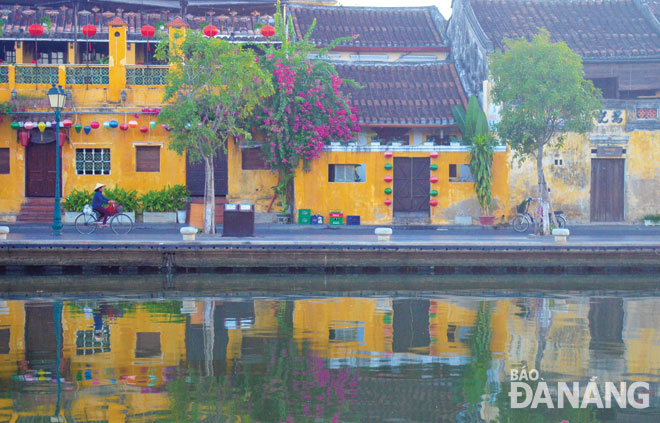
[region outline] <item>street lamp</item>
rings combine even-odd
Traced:
[[[66,93],[61,86],[56,87],[54,83],[47,94],[52,109],[53,107],[55,114],[55,127],[56,133],[55,137],[56,151],[56,175],[55,198],[52,229],[53,231],[53,235],[61,235],[62,226],[60,202],[60,153],[59,136],[60,114],[60,109],[64,107],[66,100]]]

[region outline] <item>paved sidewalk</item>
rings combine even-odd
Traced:
[[[222,237],[222,224],[218,228],[218,233],[214,235],[198,235],[195,243],[226,244],[280,244],[284,245],[299,244],[309,245],[366,244],[378,243],[373,231],[377,226],[320,226],[264,224],[255,226],[255,237],[239,238]],[[88,235],[78,234],[72,225],[65,225],[60,237],[53,236],[49,224],[11,224],[8,240],[0,243],[23,244],[52,244],[65,243],[69,244],[108,243],[124,244],[183,243],[179,230],[184,225],[168,224],[136,224],[132,232],[126,235],[116,235],[108,228],[98,229],[95,233]],[[394,226],[390,245],[484,245],[510,245],[514,246],[548,244],[557,245],[552,237],[541,237],[528,233],[516,233],[511,228],[503,227],[483,228],[479,226],[416,226],[398,227]],[[567,246],[625,246],[629,248],[636,245],[641,247],[660,246],[660,227],[646,227],[638,225],[576,225],[568,227],[571,232]]]

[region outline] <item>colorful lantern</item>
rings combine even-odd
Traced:
[[[141,132],[144,133],[148,132],[148,127],[146,126],[141,126],[140,129]]]
[[[390,206],[392,204],[392,200],[388,198],[389,199],[384,200],[384,204],[387,206]]]
[[[57,123],[55,122],[45,122],[45,127],[47,128],[51,128],[57,125]]]
[[[92,128],[90,128],[92,127],[87,125],[83,127],[83,129],[86,135],[90,135],[88,134],[90,133]]]
[[[59,146],[62,147],[66,143],[67,135],[66,133],[62,131],[63,132],[59,132]]]
[[[157,122],[155,121],[150,121],[149,125],[152,130],[156,129],[157,125]]]
[[[20,128],[20,124],[17,122],[12,122],[11,125],[10,125],[12,129],[16,130]]]
[[[110,122],[108,121],[104,121],[103,123],[103,127],[107,129],[110,129]]]
[[[155,29],[153,26],[149,25],[143,25],[141,29],[141,34],[148,39],[147,40],[148,51],[150,51],[150,49],[149,38],[153,37],[155,33]]]
[[[44,30],[43,26],[39,24],[33,24],[29,26],[28,30],[30,34],[31,35],[35,37],[41,36],[43,34]]]
[[[390,183],[388,182],[392,182],[393,178],[391,175],[387,175],[384,177],[384,181]]]
[[[32,122],[29,121],[24,123],[23,127],[28,130],[32,130],[35,126],[33,122]]]
[[[37,125],[37,127],[42,134],[44,132],[46,128],[46,124],[43,122],[39,122]]]
[[[77,133],[80,133],[82,129],[82,125],[81,124],[78,124],[74,125],[74,128]]]
[[[85,36],[89,39],[89,37],[93,37],[96,33],[98,29],[93,25],[88,25],[90,24],[83,26],[82,31]],[[91,41],[90,43],[88,39],[88,48],[90,52],[91,50]]]
[[[19,139],[22,146],[26,147],[28,144],[30,140],[30,132],[28,131],[20,131],[19,134]]]
[[[165,124],[162,124],[163,130],[164,128],[167,132],[171,131],[171,127],[170,129],[169,125]]]
[[[273,26],[269,25],[264,25],[261,29],[261,33],[264,37],[269,38],[275,35],[275,29]]]
[[[385,169],[387,170],[391,170],[393,167],[394,166],[390,163],[386,163],[384,166]]]
[[[438,191],[436,190],[431,190],[430,192],[430,196],[433,196],[434,197],[438,195]]]
[[[438,165],[434,163],[435,164],[431,164],[430,166],[430,170],[435,171],[438,169]]]
[[[431,183],[437,183],[438,181],[438,177],[434,176],[429,179]]]
[[[100,123],[97,121],[92,121],[89,126],[93,129],[98,129],[100,127]]]
[[[203,31],[204,35],[210,38],[213,37],[219,33],[218,28],[213,25],[208,25],[204,27]]]
[[[387,196],[388,195],[392,194],[392,189],[388,187],[389,188],[385,188],[384,192]]]
[[[132,120],[128,122],[128,126],[131,128],[137,128],[138,126],[138,122],[134,120]]]
[[[61,121],[63,127],[67,128],[71,127],[73,123],[72,122],[70,119],[65,119]]]
[[[393,156],[393,152],[388,150],[384,152],[384,156],[389,159],[390,158]]]
[[[128,125],[129,124],[123,123],[119,125],[120,130],[125,131],[129,128]]]
[[[109,124],[110,128],[114,129],[118,127],[119,125],[119,123],[115,120],[113,120],[109,122]]]
[[[433,151],[431,152],[430,153],[430,157],[435,159],[436,158],[437,158],[439,154],[438,153],[437,151]]]
[[[437,206],[438,205],[438,201],[435,199],[433,199],[429,201],[429,205],[433,207]]]

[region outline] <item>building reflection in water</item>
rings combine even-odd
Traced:
[[[192,421],[233,416],[238,421],[408,421],[516,421],[531,410],[509,410],[507,395],[510,369],[536,368],[547,381],[583,382],[596,375],[602,381],[649,381],[656,388],[660,380],[660,319],[654,311],[660,304],[659,298],[624,298],[575,296],[556,298],[481,298],[461,296],[400,298],[383,296],[279,299],[182,298],[154,301],[29,301],[7,300],[0,303],[0,421],[67,421],[71,422]],[[564,415],[580,421],[658,421],[658,397],[651,398],[651,408],[636,415],[634,410],[567,410]],[[539,421],[552,421],[562,413],[539,415]]]

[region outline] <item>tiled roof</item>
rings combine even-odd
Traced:
[[[74,27],[74,9],[63,6],[59,8],[12,6],[0,4],[0,13],[5,21],[1,39],[34,39],[28,32],[28,27],[32,24],[41,22],[42,18],[49,17],[52,22],[50,29],[46,29],[40,38],[46,40],[73,39]],[[87,16],[79,13],[78,26],[78,38],[81,42],[87,39],[82,33],[82,27],[88,24],[96,26],[98,33],[89,40],[108,40],[108,24],[119,16],[128,26],[128,41],[147,41],[141,34],[141,26],[146,25],[153,25],[156,29],[167,24],[177,17],[177,11],[159,11],[128,12],[121,10],[104,10],[94,7]],[[259,31],[254,29],[254,25],[258,23],[272,23],[272,17],[267,15],[259,15],[255,13],[247,15],[218,14],[201,16],[186,15],[187,22],[193,30],[200,30],[200,25],[213,24],[219,29],[218,37],[231,37],[253,39],[263,39]]]
[[[660,56],[660,31],[650,23],[651,16],[645,16],[633,0],[618,0],[602,1],[580,0],[575,1],[551,0],[469,0],[479,23],[496,48],[502,48],[504,38],[530,37],[538,32],[538,28],[546,28],[550,33],[553,41],[564,41],[574,51],[586,59],[603,59]]]
[[[446,63],[432,64],[348,64],[336,62],[334,66],[341,77],[355,80],[363,89],[344,88],[345,91],[350,92],[353,104],[358,108],[357,114],[361,124],[400,124],[453,125],[454,121],[452,110],[453,106],[459,104],[467,107],[467,100],[453,64]]]
[[[304,37],[316,17],[316,25],[310,40],[314,43],[320,45],[328,45],[336,38],[358,36],[353,40],[340,45],[362,47],[394,48],[399,47],[415,47],[439,49],[445,48],[449,45],[444,35],[445,20],[435,6],[411,8],[374,8],[356,7],[310,6],[291,3],[289,7],[297,37]]]

